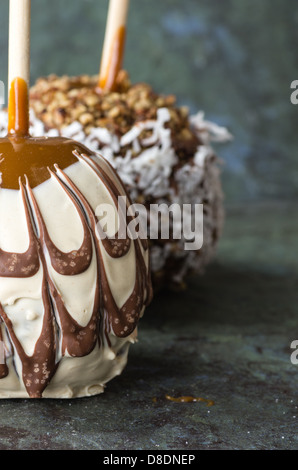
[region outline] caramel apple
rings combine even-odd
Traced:
[[[119,209],[118,198],[128,196],[122,183],[114,170],[106,160],[80,143],[64,137],[33,137],[28,134],[28,56],[27,63],[21,67],[10,68],[10,86],[7,136],[0,139],[0,337],[1,356],[0,371],[0,398],[69,398],[93,395],[102,392],[106,383],[121,372],[126,364],[129,345],[135,341],[138,322],[151,298],[148,240],[130,237],[127,228],[130,219],[125,208]],[[10,35],[16,30],[16,24],[21,24],[9,47],[14,50],[22,50],[29,30],[30,0],[11,0],[10,14],[11,18]],[[97,207],[107,203],[111,209],[110,218],[118,222],[103,227],[97,217]],[[119,237],[119,219],[125,222],[125,235]],[[15,62],[18,54],[10,50]]]

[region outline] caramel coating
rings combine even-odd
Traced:
[[[56,138],[40,137],[36,139],[29,136],[28,90],[26,82],[21,78],[17,77],[13,81],[11,85],[9,97],[8,126],[8,136],[0,139],[0,165],[1,187],[8,189],[19,189],[21,180],[24,184],[26,176],[32,189],[51,177],[49,170],[53,168],[56,163],[63,170],[64,169],[77,161],[75,154],[85,154],[91,156],[89,150],[84,146],[70,139],[60,137]]]
[[[90,156],[90,151],[83,145],[78,143],[73,140],[60,137],[54,138],[37,138],[25,137],[14,135],[10,135],[0,139],[0,150],[1,154],[0,161],[1,187],[9,189],[19,189],[19,178],[24,183],[26,174],[30,185],[33,188],[50,178],[49,168],[53,170],[56,163],[63,170],[78,160],[74,153],[76,151],[80,154],[85,154]]]

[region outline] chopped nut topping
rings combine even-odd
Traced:
[[[97,90],[98,77],[85,75],[74,77],[52,75],[38,79],[36,83],[30,90],[30,99],[31,105],[37,117],[42,120],[47,130],[52,128],[61,129],[76,121],[80,122],[87,136],[93,127],[103,127],[120,137],[130,130],[135,123],[146,120],[156,119],[157,110],[164,107],[168,107],[171,118],[167,125],[171,130],[173,145],[180,159],[185,159],[192,157],[197,147],[200,143],[197,136],[190,126],[188,110],[185,106],[180,108],[175,105],[175,95],[164,96],[156,94],[148,84],[144,83],[131,84],[127,72],[122,69],[117,76],[118,92],[112,92]],[[145,129],[144,135],[149,134]]]

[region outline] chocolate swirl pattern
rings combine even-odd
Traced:
[[[0,187],[0,339],[5,345],[5,364],[0,364],[0,397],[70,397],[90,395],[101,392],[106,382],[120,373],[125,365],[129,344],[134,341],[138,322],[152,295],[147,240],[131,240],[127,228],[125,237],[119,237],[119,225],[114,233],[108,233],[105,238],[101,237],[103,229],[96,218],[96,207],[101,203],[110,203],[118,215],[118,197],[127,196],[122,184],[112,168],[101,156],[86,154],[76,149],[69,165],[49,165],[47,178],[39,184],[32,186],[29,178],[19,182],[19,189]],[[131,218],[123,211],[119,215],[127,226]]]

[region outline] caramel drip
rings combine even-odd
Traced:
[[[169,395],[165,395],[165,398],[173,402],[182,403],[202,402],[205,402],[207,406],[212,406],[214,405],[214,401],[200,397],[186,396],[176,397],[178,398],[173,397]]]
[[[25,253],[17,253],[7,252],[1,249],[0,250],[0,277],[12,277],[17,278],[30,277],[37,273],[39,269],[40,263],[39,264],[38,246],[31,220],[23,186],[21,183],[20,188],[24,207],[29,239],[29,247]]]
[[[109,63],[104,76],[100,75],[99,80],[98,86],[100,90],[117,91],[117,76],[122,67],[124,52],[125,39],[126,35],[126,30],[125,26],[120,26],[115,36],[111,50],[111,55],[109,59]]]
[[[0,350],[0,375],[0,379],[5,378],[8,374],[9,373],[7,363],[6,365],[5,348],[4,350]],[[0,346],[1,348],[5,346],[4,345],[1,327],[1,325],[2,321],[0,317]],[[1,362],[3,359],[4,361],[4,363]]]
[[[8,117],[8,134],[14,134],[20,136],[28,136],[29,132],[29,108],[28,87],[26,82],[24,79],[17,77],[11,83],[9,94]]]
[[[50,138],[38,138],[24,137],[17,135],[9,135],[4,138],[0,138],[0,163],[1,183],[0,187],[10,189],[19,189],[19,181],[25,182],[25,174],[32,189],[51,177],[49,169],[53,169],[55,164],[64,169],[72,164],[77,162],[77,158],[74,154],[74,150],[80,153],[89,153],[88,149],[83,145],[72,140],[60,137]]]

